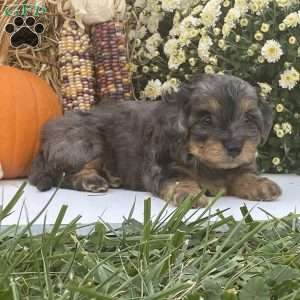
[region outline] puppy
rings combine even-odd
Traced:
[[[252,200],[273,200],[279,197],[281,193],[279,186],[269,179],[257,176],[255,156],[257,146],[266,141],[272,125],[272,110],[267,104],[259,102],[256,89],[246,82],[236,77],[227,75],[199,75],[182,85],[179,91],[163,96],[162,101],[152,102],[137,101],[102,103],[89,112],[76,112],[66,113],[64,117],[49,121],[42,130],[40,151],[32,166],[28,180],[42,192],[58,184],[62,178],[62,187],[84,191],[95,192],[107,191],[109,187],[121,187],[129,189],[149,191],[177,205],[189,194],[198,195],[204,187],[211,195],[221,190],[226,194]],[[204,194],[194,206],[206,206],[208,199]]]

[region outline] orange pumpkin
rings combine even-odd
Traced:
[[[4,66],[0,66],[0,170],[2,168],[4,174],[4,178],[12,178],[25,177],[37,152],[39,147],[40,130],[44,123],[51,118],[62,115],[62,109],[58,98],[47,82],[29,72],[12,67]]]

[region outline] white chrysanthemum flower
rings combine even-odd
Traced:
[[[287,8],[297,3],[298,3],[299,0],[276,0],[276,4],[277,3],[279,7],[286,8]]]
[[[281,161],[279,157],[274,157],[272,160],[272,164],[276,166],[278,166],[279,165]]]
[[[194,7],[191,13],[191,15],[196,15],[200,14],[203,9],[203,5],[196,5],[198,6]]]
[[[178,23],[178,25],[181,19],[181,14],[177,11],[176,11],[173,18],[173,24],[174,24]]]
[[[207,27],[211,27],[215,26],[215,25],[218,20],[221,13],[221,0],[209,0],[206,4],[200,16],[201,16],[200,20],[203,25]]]
[[[145,26],[141,26],[136,32],[136,37],[139,39],[143,39],[145,36],[147,32],[147,30]]]
[[[191,42],[191,37],[189,35],[188,31],[184,32],[186,33],[180,34],[179,38],[179,42],[181,46],[188,46]]]
[[[272,39],[273,40],[267,40],[261,50],[261,53],[264,58],[270,63],[274,63],[278,61],[283,54],[283,52],[280,43]]]
[[[177,11],[176,11],[173,18],[173,26],[171,30],[169,31],[169,35],[174,37],[175,36],[179,36],[180,32],[180,24],[181,16],[179,12]]]
[[[186,57],[185,53],[183,49],[179,49],[174,55],[170,56],[168,63],[168,65],[169,69],[174,70],[178,69],[179,66],[186,61]]]
[[[291,69],[287,70],[286,70],[280,75],[279,86],[286,89],[291,90],[296,86],[299,81],[300,77],[299,73],[296,69],[292,67]]]
[[[279,138],[283,138],[285,134],[283,130],[282,129],[278,129],[276,132],[277,137]]]
[[[130,30],[128,34],[128,38],[130,42],[131,41],[136,38],[137,33],[136,32],[138,31],[134,30]]]
[[[170,36],[175,37],[180,35],[180,31],[179,24],[175,24],[172,28],[169,33]]]
[[[183,19],[180,23],[180,28],[179,26],[180,32],[181,33],[183,33],[191,29],[193,29],[193,27],[195,27],[199,26],[200,22],[200,20],[199,19],[191,15]]]
[[[288,40],[289,44],[293,45],[297,42],[297,38],[296,40],[295,36],[291,36],[291,38],[290,36]]]
[[[207,63],[209,60],[210,54],[209,50],[213,43],[211,38],[210,37],[206,35],[207,36],[202,36],[199,41],[198,47],[197,49],[199,58],[203,61]]]
[[[134,64],[135,63],[130,63],[129,66],[130,70],[132,73],[136,73],[138,69],[138,65]]]
[[[160,96],[161,94],[161,88],[162,84],[160,80],[158,79],[154,80],[150,80],[145,88],[143,92],[144,97],[148,98],[152,100],[154,100]]]
[[[237,8],[236,7],[229,9],[229,10],[226,16],[225,17],[224,21],[225,23],[230,25],[234,25],[237,19],[238,20],[240,18],[241,14],[240,10]]]
[[[223,39],[224,38],[228,37],[228,36],[230,33],[232,28],[230,27],[232,26],[228,26],[230,25],[225,23],[222,28]]]
[[[176,39],[170,39],[165,43],[164,48],[164,53],[168,56],[174,55],[177,51],[178,49],[179,41]]]
[[[292,134],[292,126],[289,122],[285,122],[283,123],[282,124],[282,128],[286,134]]]
[[[279,113],[284,111],[284,109],[285,109],[283,104],[280,103],[276,105],[276,111],[279,112]]]
[[[177,9],[179,9],[181,4],[181,0],[161,0],[162,8],[163,10],[168,12],[172,12]]]
[[[285,18],[283,21],[283,22],[287,27],[291,27],[294,28],[298,25],[300,24],[300,10],[298,13],[296,12],[291,13],[287,16]]]
[[[160,10],[160,3],[156,0],[147,0],[146,3],[147,5],[145,9],[150,12],[159,12]]]
[[[214,74],[215,72],[212,66],[210,65],[206,65],[204,69],[204,72],[207,74]]]
[[[146,11],[144,11],[140,13],[139,18],[139,22],[142,24],[147,24],[149,16],[144,12]]]
[[[272,89],[272,88],[269,84],[260,82],[257,82],[260,87],[261,91],[261,95],[264,97],[271,93]]]
[[[270,2],[270,0],[251,0],[250,3],[250,10],[258,15],[260,15],[262,11],[269,7],[268,6]]]
[[[172,78],[168,80],[163,83],[161,89],[161,94],[168,93],[175,91],[177,91],[180,85],[180,81],[179,80],[175,78]]]
[[[249,9],[249,1],[247,0],[235,0],[235,2],[234,7],[238,9],[239,9],[241,16],[245,15]]]
[[[134,2],[134,6],[136,7],[145,8],[146,4],[146,0],[137,0]]]
[[[260,30],[265,33],[269,31],[270,27],[270,24],[266,23],[262,23]]]
[[[145,47],[149,52],[153,52],[157,50],[158,46],[161,44],[162,40],[162,39],[159,33],[155,33],[146,40],[146,44]]]
[[[218,64],[218,60],[217,56],[211,56],[209,59],[209,63],[215,66]]]
[[[176,10],[173,18],[173,26],[169,32],[169,35],[172,36],[179,36],[180,32],[180,23],[181,17],[180,13]]]
[[[222,30],[223,38],[226,38],[229,34],[231,31],[231,30],[235,28],[237,23],[241,17],[243,17],[245,15],[249,8],[248,7],[247,1],[242,0],[244,1],[238,0],[240,1],[235,1],[234,7],[230,9],[224,19],[224,24]]]
[[[163,15],[159,13],[155,12],[153,12],[148,19],[147,18],[146,25],[150,33],[156,33],[158,30],[159,23],[160,21],[163,17]]]
[[[199,30],[195,29],[196,28],[192,28],[186,31],[185,31],[179,35],[179,42],[181,45],[182,46],[188,46],[191,42],[191,40],[199,34]]]
[[[142,54],[143,57],[148,59],[150,60],[154,58],[154,57],[158,57],[160,53],[158,52],[160,51],[154,50],[156,51],[152,50],[149,52],[143,51]]]

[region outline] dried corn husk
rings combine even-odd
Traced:
[[[85,32],[74,20],[66,20],[63,26],[59,43],[59,57],[60,75],[62,100],[65,111],[70,110],[89,110],[95,102],[94,75],[94,64],[91,52],[91,48],[89,36]]]
[[[125,0],[70,0],[75,13],[76,17],[82,20],[86,24],[90,25],[108,21],[114,19],[117,15],[119,19],[123,19],[125,15],[126,9],[126,4]]]
[[[109,22],[100,23],[92,26],[92,33],[91,37],[93,46],[93,50],[95,62],[96,76],[96,94],[99,99],[123,100],[127,100],[131,98],[131,89],[130,80],[129,63],[128,65],[125,37],[123,31],[123,23],[120,21],[107,21]]]

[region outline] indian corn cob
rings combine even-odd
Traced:
[[[99,100],[103,99],[120,100],[129,100],[131,97],[131,91],[129,65],[127,59],[125,37],[123,31],[123,26],[122,22],[113,20],[93,25],[91,36],[95,63],[96,77],[96,94]]]
[[[73,110],[89,110],[91,106],[95,103],[95,92],[94,65],[92,57],[90,41],[88,34],[73,20],[66,20],[63,25],[58,48],[59,56],[60,75],[63,107],[64,107],[64,111]]]

